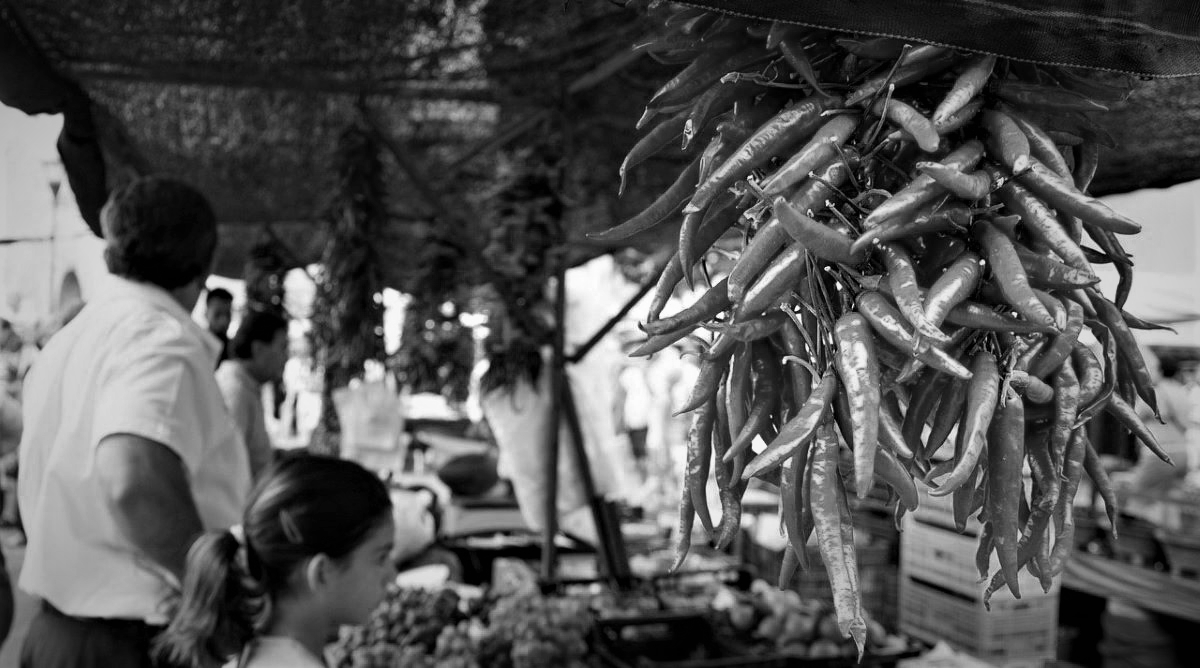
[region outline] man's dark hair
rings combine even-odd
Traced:
[[[110,273],[132,280],[150,283],[169,290],[181,287],[209,273],[217,244],[217,232],[214,212],[205,197],[189,185],[173,179],[158,177],[142,177],[112,193],[102,212],[102,227],[106,241],[105,260]]]
[[[232,294],[226,289],[218,287],[208,290],[206,298],[206,306],[217,300],[226,302],[232,304],[233,298]]]
[[[279,314],[267,311],[251,310],[245,314],[231,343],[231,356],[235,359],[249,359],[253,356],[252,342],[258,342],[268,344],[273,341],[280,331],[286,331],[288,324],[286,319]]]

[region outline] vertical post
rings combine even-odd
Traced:
[[[544,462],[546,496],[545,501],[541,573],[543,581],[552,581],[556,574],[557,556],[555,539],[558,532],[557,500],[558,496],[558,467],[560,443],[560,426],[565,384],[565,311],[566,294],[565,283],[565,268],[561,263],[556,272],[555,285],[553,350],[550,369],[543,368],[542,373],[549,373],[551,381],[551,404],[549,426],[551,433],[548,440],[549,446]]]

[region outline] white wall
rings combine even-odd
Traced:
[[[0,312],[5,312],[20,325],[30,325],[59,307],[59,295],[64,277],[71,271],[77,276],[85,300],[97,277],[105,273],[102,257],[103,244],[89,230],[80,215],[69,186],[63,181],[56,206],[50,185],[48,165],[51,169],[59,162],[55,146],[62,119],[56,115],[31,117],[10,108],[0,106],[0,240],[23,240],[0,244]]]

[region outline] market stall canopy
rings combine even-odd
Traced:
[[[65,123],[59,147],[84,216],[94,230],[107,189],[130,173],[169,173],[195,183],[212,199],[225,231],[219,272],[238,275],[247,249],[266,234],[284,243],[296,263],[314,261],[324,243],[321,220],[335,186],[334,159],[340,135],[366,118],[387,142],[384,163],[391,221],[381,242],[390,284],[403,288],[429,222],[452,227],[463,245],[487,236],[480,210],[487,206],[486,181],[497,171],[493,148],[519,137],[518,144],[555,130],[567,133],[573,151],[565,180],[570,251],[579,260],[613,248],[587,240],[585,233],[611,225],[644,206],[678,169],[645,170],[622,199],[616,199],[616,168],[632,141],[640,106],[670,69],[632,53],[628,46],[654,27],[639,11],[645,3],[513,1],[447,0],[337,2],[333,0],[139,0],[117,4],[69,0],[0,0],[0,101],[30,113],[64,113]],[[791,19],[802,6],[807,24],[893,35],[1025,58],[1041,53],[1054,62],[1095,65],[1165,77],[1200,71],[1200,13],[1163,2],[1140,2],[1132,15],[1107,7],[1090,18],[1076,13],[1085,2],[870,2],[729,2],[691,4]],[[1168,185],[1200,177],[1200,86],[1191,78],[1163,78],[1145,82],[1103,121],[1116,147],[1107,151],[1093,189],[1100,195]],[[619,243],[654,244],[654,237]]]
[[[247,249],[265,234],[282,241],[297,264],[315,261],[325,241],[320,223],[336,188],[335,158],[340,135],[364,119],[383,138],[384,181],[388,191],[389,224],[382,243],[389,284],[403,288],[423,231],[432,222],[455,229],[453,237],[465,244],[486,236],[478,212],[487,182],[497,170],[493,148],[515,138],[518,145],[564,124],[567,114],[578,144],[590,148],[577,154],[566,230],[574,259],[581,260],[612,248],[586,239],[585,232],[613,225],[615,218],[630,214],[663,184],[647,178],[618,202],[615,178],[625,142],[601,141],[596,135],[630,129],[663,66],[652,63],[644,83],[607,81],[632,59],[627,47],[647,30],[638,14],[608,3],[574,3],[550,8],[538,1],[490,3],[479,0],[235,1],[195,0],[95,3],[82,0],[0,0],[0,101],[29,113],[64,113],[66,125],[58,146],[85,219],[98,232],[98,213],[109,189],[133,173],[164,173],[185,179],[207,193],[224,228],[218,273],[240,275]]]

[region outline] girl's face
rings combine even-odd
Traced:
[[[364,623],[383,598],[386,586],[395,577],[395,569],[390,559],[395,531],[392,516],[389,512],[372,530],[365,541],[340,561],[340,567],[335,570],[331,591],[336,593],[334,620],[336,624],[357,625]]]

